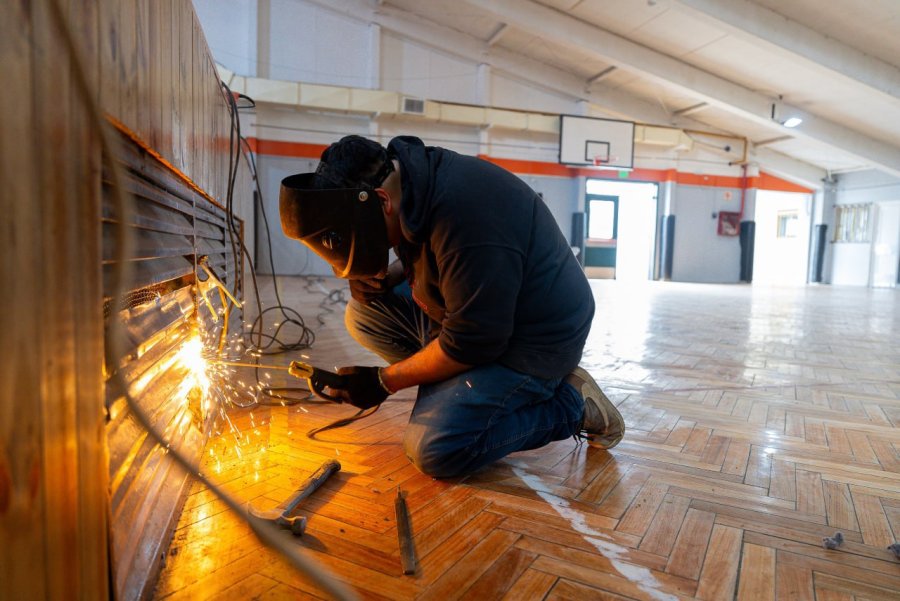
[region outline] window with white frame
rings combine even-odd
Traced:
[[[798,236],[799,222],[798,212],[794,211],[780,211],[777,216],[777,238],[795,238]]]
[[[833,242],[870,242],[869,220],[870,204],[857,204],[855,205],[843,205],[835,207],[835,229]]]

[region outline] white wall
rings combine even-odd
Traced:
[[[311,3],[294,0],[271,0],[269,30],[271,43],[269,47],[270,73],[269,78],[279,80],[313,82],[323,84],[366,88],[370,86],[370,74],[371,66],[368,59],[371,35],[367,21],[357,20]]]
[[[889,201],[900,200],[900,179],[874,170],[870,170],[837,175],[837,204],[851,204],[867,202]]]
[[[531,111],[563,114],[576,112],[576,99],[544,89],[518,79],[511,75],[495,72],[492,77],[491,100],[494,106],[506,108],[514,108]]]
[[[870,285],[874,287],[896,287],[898,280],[898,272],[900,261],[900,201],[877,203],[872,244],[871,269]]]
[[[833,205],[825,207],[825,211],[831,211],[831,224],[833,224],[834,205],[840,205],[900,200],[900,179],[875,171],[865,171],[838,175]],[[864,286],[869,285],[869,278],[872,243],[828,243],[831,248],[831,264],[830,283],[837,285],[847,285]],[[873,206],[870,215],[870,229],[874,223],[876,211]],[[829,241],[833,234],[833,226],[829,235]]]
[[[718,236],[718,211],[739,211],[740,190],[684,185],[674,185],[672,195],[673,212],[676,216],[675,225],[672,280],[684,282],[719,283],[738,283],[740,275],[740,247],[738,236]]]
[[[834,245],[835,251],[833,257],[831,283],[835,285],[866,286],[869,282],[870,259],[871,245],[867,243],[842,243]]]
[[[381,80],[383,89],[399,92],[414,97],[452,102],[474,104],[479,102],[477,95],[477,64],[462,59],[428,46],[404,39],[392,33],[384,32],[381,39]]]
[[[811,199],[809,194],[782,192],[758,191],[754,219],[756,223],[755,232],[753,282],[758,283],[793,285],[803,284],[807,282],[810,239]],[[795,237],[777,237],[779,215],[784,212],[796,212],[798,218]]]
[[[243,75],[256,76],[257,54],[257,0],[193,0],[194,7],[215,60],[230,70]]]

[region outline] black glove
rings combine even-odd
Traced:
[[[383,384],[379,376],[380,367],[356,366],[338,368],[337,373],[343,381],[341,386],[330,386],[334,395],[361,409],[367,409],[380,404],[392,393]]]
[[[349,279],[349,285],[352,298],[364,304],[369,304],[374,300],[386,294],[390,289],[388,283],[387,278],[367,278],[365,279]]]

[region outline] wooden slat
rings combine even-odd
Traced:
[[[815,601],[815,595],[812,570],[782,563],[777,565],[776,572],[776,599],[780,601]]]
[[[700,573],[715,518],[714,514],[693,509],[689,509],[675,543],[673,550],[666,568],[666,572],[688,578],[697,579]]]
[[[518,582],[535,558],[535,555],[516,548],[510,548],[505,551],[472,585],[461,597],[474,601],[480,601],[490,599],[499,599]]]
[[[508,551],[520,535],[511,532],[500,530],[495,530],[472,548],[470,552],[424,591],[423,594],[437,598],[450,600],[460,598],[466,593],[467,587],[459,585],[464,582],[473,582],[480,578],[492,565],[494,561]]]
[[[879,498],[871,495],[854,493],[852,497],[864,542],[869,545],[885,547],[896,542],[889,524],[885,515]]]
[[[73,262],[79,268],[72,272],[76,285],[72,301],[75,343],[76,403],[75,425],[78,433],[78,522],[79,591],[84,597],[105,598],[109,593],[108,560],[108,518],[107,499],[108,481],[105,448],[104,415],[96,403],[103,400],[103,371],[97,368],[102,365],[104,352],[102,294],[102,271],[95,259],[102,254],[99,237],[95,235],[80,235],[69,251]],[[71,182],[81,182],[75,185],[75,221],[88,232],[94,232],[101,213],[101,200],[99,136],[91,124],[84,99],[73,97],[70,112],[73,144],[67,160],[72,169]],[[95,99],[101,101],[100,82],[102,78],[100,6],[94,2],[86,6],[76,0],[69,0],[65,5],[69,19],[80,40],[89,64],[85,74]]]
[[[668,484],[653,481],[646,484],[619,522],[617,529],[622,532],[638,535],[643,535],[651,525],[656,514],[668,491]]]
[[[775,551],[771,548],[744,543],[739,576],[739,585],[737,599],[741,601],[766,601],[775,599]]]
[[[828,524],[838,529],[846,529],[859,531],[859,527],[855,511],[852,502],[849,489],[847,485],[829,480],[823,481],[826,512],[828,520]]]
[[[521,578],[518,579],[516,583],[503,597],[503,601],[514,601],[520,599],[532,599],[543,598],[556,581],[557,577],[555,575],[532,569],[525,571]]]
[[[712,531],[709,544],[699,580],[696,595],[698,599],[711,600],[733,598],[739,565],[742,540],[742,532],[738,529],[716,525]]]
[[[0,598],[45,597],[47,584],[42,577],[45,548],[45,510],[42,497],[42,407],[39,390],[42,359],[40,341],[34,334],[40,330],[40,276],[41,252],[32,237],[0,235],[0,271],[8,284],[4,294],[4,310],[0,312],[0,329],[4,334],[0,367],[0,403],[6,410],[0,421],[0,487],[5,491],[0,523],[5,544],[0,545],[0,565],[6,566],[0,585]],[[41,232],[39,204],[21,201],[38,197],[38,178],[29,175],[35,160],[35,139],[32,134],[34,114],[31,43],[33,33],[30,7],[23,3],[10,3],[0,21],[0,77],[21,86],[21,93],[12,94],[4,111],[17,117],[3,120],[0,129],[0,178],[4,183],[0,188],[0,220],[7,232]],[[21,528],[24,523],[30,524],[32,528]]]
[[[641,541],[639,548],[647,552],[668,557],[671,551],[690,504],[690,498],[668,494],[653,519],[653,522]]]

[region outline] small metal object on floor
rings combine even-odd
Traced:
[[[333,459],[326,462],[312,475],[306,480],[290,498],[275,508],[264,511],[257,510],[248,504],[248,513],[258,518],[272,522],[291,531],[297,537],[304,533],[307,519],[303,516],[289,516],[295,509],[327,480],[330,475],[340,470],[341,466],[338,461]]]
[[[417,566],[417,562],[412,535],[412,525],[407,505],[405,499],[405,493],[398,488],[397,498],[395,500],[395,508],[401,563],[403,570],[403,574],[407,575],[415,573]]]

